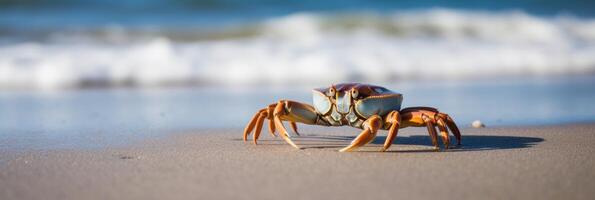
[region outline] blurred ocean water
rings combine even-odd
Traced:
[[[358,0],[302,1],[181,0],[117,1],[86,0],[22,1],[0,0],[0,147],[10,148],[84,145],[93,146],[99,140],[112,142],[127,138],[206,128],[242,127],[254,112],[262,106],[280,99],[291,99],[310,103],[310,88],[341,82],[364,82],[384,85],[405,94],[404,106],[434,106],[453,115],[461,126],[467,126],[472,120],[480,119],[490,126],[533,125],[590,122],[595,118],[595,75],[595,4],[589,1],[530,0],[485,2],[467,1],[365,1]]]
[[[506,76],[551,76],[591,73],[595,70],[595,18],[584,10],[594,7],[578,1],[575,5],[566,1],[554,2],[557,7],[540,4],[529,6],[514,1],[482,5],[471,1],[460,5],[437,1],[453,8],[422,7],[434,2],[405,3],[350,1],[325,2],[315,1],[199,1],[126,1],[64,0],[57,3],[41,1],[6,3],[0,9],[0,89],[51,89],[124,86],[147,87],[170,85],[215,85],[322,84],[347,81],[372,82],[395,82],[414,79],[461,79]]]

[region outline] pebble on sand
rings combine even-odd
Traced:
[[[473,121],[471,125],[473,126],[471,127],[478,128],[482,128],[486,126],[479,120],[474,120],[476,121]]]

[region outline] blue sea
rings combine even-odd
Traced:
[[[61,148],[100,146],[130,139],[162,136],[175,132],[223,128],[241,128],[256,110],[280,99],[291,99],[310,103],[310,89],[342,82],[363,82],[381,85],[404,94],[404,106],[433,106],[452,115],[460,126],[467,127],[474,120],[482,120],[488,127],[544,125],[595,122],[595,14],[595,3],[588,1],[531,0],[482,2],[472,1],[374,1],[348,0],[310,1],[172,0],[123,1],[73,0],[0,1],[0,149]]]

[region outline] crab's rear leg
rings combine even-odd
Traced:
[[[245,141],[247,141],[247,138],[250,134],[254,128],[256,124],[260,121],[262,122],[263,121],[259,120],[263,114],[263,113],[267,111],[265,109],[261,109],[254,115],[250,121],[246,126],[244,130],[243,139]]]
[[[461,139],[462,139],[460,131],[457,126],[453,119],[447,114],[443,113],[439,113],[439,116],[443,119],[447,126],[453,134],[455,137],[457,141],[457,145],[461,145]]]
[[[426,124],[427,129],[431,139],[431,141],[435,149],[439,150],[439,146],[437,136],[438,138],[437,133],[435,127],[434,120],[431,119],[431,118],[424,114],[420,114],[422,115],[422,119]]]
[[[253,136],[255,143],[258,138],[260,134],[260,132],[264,123],[265,119],[269,119],[269,127],[268,125],[270,135],[276,138],[275,131],[275,127],[273,117],[273,113],[277,103],[276,103],[268,105],[266,108],[260,110],[255,114],[251,120],[246,126],[244,130],[243,140],[246,141],[248,137],[255,128],[256,126],[256,129]],[[296,129],[293,130],[297,130],[297,127]]]
[[[295,126],[294,132],[295,130],[297,134],[297,128],[295,124],[296,122],[313,125],[317,124],[318,115],[313,107],[307,104],[287,100],[283,100],[278,102],[273,112],[273,116],[274,124],[275,128],[279,130],[279,134],[287,143],[296,148],[301,149],[290,139],[289,135],[281,120],[288,121],[292,124],[292,128]]]
[[[247,141],[247,137],[249,136],[253,129],[255,129],[254,131],[253,140],[256,145],[257,141],[262,129],[263,123],[267,116],[267,112],[266,109],[261,109],[263,110],[258,111],[246,127],[244,131],[243,138],[244,141]]]
[[[261,113],[257,120],[256,124],[256,128],[253,137],[253,143],[256,144],[257,144],[257,141],[261,132],[264,120],[266,118],[266,114],[265,113]]]
[[[299,132],[297,130],[297,126],[296,122],[290,121],[290,125],[293,131],[296,135],[300,136]]]
[[[450,141],[449,135],[446,127],[446,123],[441,118],[437,118],[436,121],[437,126],[440,131],[440,133],[444,146],[445,149],[449,149]]]

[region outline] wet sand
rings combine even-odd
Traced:
[[[359,131],[351,128],[331,128],[303,127],[301,137],[293,138],[305,150],[297,150],[264,132],[258,145],[242,142],[240,129],[208,130],[174,134],[120,147],[96,149],[34,150],[0,152],[0,199],[217,199],[592,199],[595,194],[595,124],[557,126],[471,129],[463,129],[463,147],[440,152],[433,151],[425,129],[403,129],[389,152],[377,152],[385,137],[385,132],[381,132],[375,141],[358,152],[348,153],[336,152],[339,148],[347,144]]]

